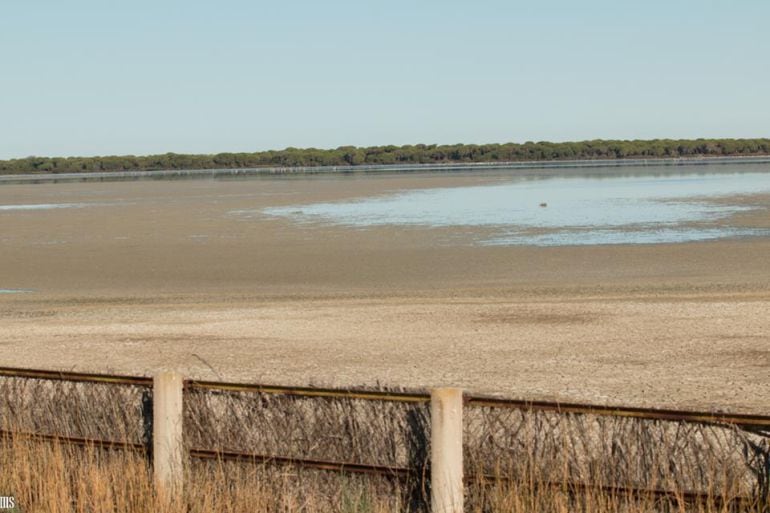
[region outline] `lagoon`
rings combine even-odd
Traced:
[[[525,245],[548,246],[572,245],[672,243],[709,240],[732,237],[765,236],[769,234],[766,228],[736,225],[731,221],[735,216],[761,207],[746,201],[746,197],[770,193],[770,164],[748,166],[720,167],[708,172],[672,172],[668,170],[647,169],[640,173],[592,174],[588,171],[566,175],[500,175],[495,183],[479,185],[412,190],[342,201],[304,204],[264,208],[261,213],[268,216],[289,219],[297,223],[321,223],[358,228],[390,226],[438,228],[445,227],[483,228],[473,242],[480,245]]]

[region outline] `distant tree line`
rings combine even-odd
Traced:
[[[222,153],[210,155],[198,155],[170,153],[146,156],[61,157],[31,157],[0,161],[0,174],[93,172],[116,171],[197,169],[318,166],[351,166],[367,164],[392,164],[527,161],[590,159],[658,158],[770,155],[770,139],[707,139],[685,140],[658,139],[654,140],[598,140],[559,143],[537,142],[494,144],[414,145],[361,147],[345,146],[334,149],[296,148],[248,153]]]

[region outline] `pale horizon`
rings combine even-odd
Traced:
[[[632,139],[760,138],[770,136],[770,109],[765,96],[770,70],[761,60],[770,48],[764,22],[770,15],[770,4],[749,0],[727,6],[691,1],[622,5],[602,0],[591,0],[578,5],[562,0],[552,0],[534,5],[493,1],[481,4],[392,2],[385,6],[364,6],[345,0],[318,5],[309,1],[259,6],[235,0],[213,6],[172,1],[160,5],[144,0],[114,7],[90,0],[76,0],[65,5],[50,2],[7,5],[0,23],[0,55],[4,64],[0,109],[6,122],[0,129],[0,159],[40,156],[92,156],[179,153],[206,154],[304,148],[422,144],[478,144],[535,141],[577,141],[597,139]]]

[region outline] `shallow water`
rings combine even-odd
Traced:
[[[5,211],[24,211],[47,210],[57,209],[76,208],[83,208],[95,205],[87,203],[47,203],[45,204],[20,204],[0,205],[0,212]]]
[[[759,171],[746,172],[728,171],[722,172],[629,176],[588,176],[512,177],[501,182],[488,185],[406,191],[390,195],[346,201],[270,208],[262,210],[263,214],[287,218],[302,223],[320,222],[355,227],[369,227],[386,225],[436,227],[488,227],[476,242],[485,245],[556,245],[669,243],[717,239],[727,237],[768,235],[767,230],[730,226],[729,219],[735,214],[756,208],[740,203],[738,196],[770,192],[770,165]]]

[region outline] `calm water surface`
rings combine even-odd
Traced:
[[[477,243],[485,245],[565,245],[688,242],[733,237],[770,235],[767,230],[730,225],[730,216],[759,207],[741,201],[740,195],[770,193],[770,166],[745,172],[728,170],[700,173],[630,176],[558,176],[535,178],[512,177],[497,183],[475,186],[411,190],[385,196],[367,197],[349,201],[296,205],[263,209],[262,214],[290,219],[300,223],[319,222],[361,228],[385,225],[435,227],[488,227]]]
[[[678,169],[667,166],[629,167],[620,171],[595,167],[566,171],[514,169],[490,172],[475,171],[463,173],[463,185],[477,179],[476,185],[422,189],[407,189],[389,194],[325,203],[299,203],[287,206],[224,211],[227,218],[284,218],[302,224],[324,223],[360,229],[381,226],[439,228],[456,227],[476,245],[540,245],[633,244],[699,241],[731,237],[770,236],[770,230],[740,223],[735,215],[769,207],[768,200],[750,195],[770,193],[770,163],[693,165]],[[83,202],[49,187],[42,201],[19,204],[0,202],[0,223],[12,223],[15,215],[27,216],[59,209],[86,209],[145,203],[148,209],[166,197],[120,198],[105,202],[98,193],[110,186],[86,184],[80,193],[90,192],[94,201]],[[226,207],[229,197],[220,197],[205,181],[201,181],[190,201]],[[203,241],[218,234],[195,232],[190,238]],[[442,184],[452,183],[451,174],[431,172],[442,177]],[[347,178],[332,176],[344,191]],[[244,190],[243,198],[261,193]],[[0,289],[1,294],[19,293],[12,289]]]

